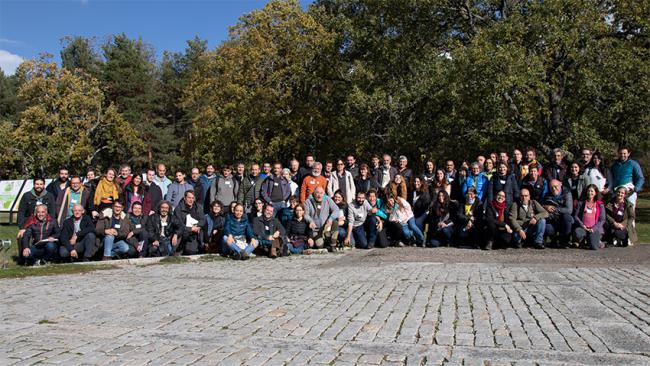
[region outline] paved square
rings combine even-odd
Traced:
[[[301,365],[310,364],[418,365],[587,364],[618,365],[650,365],[650,245],[623,249],[608,249],[597,253],[574,250],[504,250],[488,252],[446,248],[435,249],[403,248],[273,259],[258,258],[247,262],[224,260],[171,265],[133,266],[78,275],[2,280],[0,284],[2,321],[0,325],[0,364],[103,364]]]

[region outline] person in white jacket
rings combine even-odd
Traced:
[[[353,175],[345,169],[345,162],[341,159],[336,159],[336,171],[330,176],[327,188],[327,195],[332,196],[338,190],[340,190],[344,196],[347,203],[349,204],[355,200],[356,192]]]

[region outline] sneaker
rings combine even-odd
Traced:
[[[234,252],[231,254],[231,258],[235,260],[240,260],[241,258],[241,254],[238,252]]]
[[[488,241],[486,244],[484,249],[490,251],[488,250],[492,250],[493,243],[492,241]]]
[[[545,249],[545,247],[543,243],[535,243],[535,246],[534,244],[535,249]]]
[[[514,248],[517,249],[521,249],[523,248],[523,244],[522,242],[518,242],[514,244]]]
[[[405,247],[405,243],[401,242],[403,241],[398,241],[396,245],[396,247]]]
[[[248,253],[244,251],[240,253],[240,260],[246,260],[250,259],[250,257]]]
[[[112,257],[108,256],[103,256],[102,259],[102,261],[108,261],[112,260]]]

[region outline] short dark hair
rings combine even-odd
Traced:
[[[184,192],[184,197],[187,197],[188,193],[189,194],[195,195],[195,191],[193,189],[189,189]]]
[[[33,184],[34,184],[38,181],[43,181],[41,182],[45,183],[45,179],[42,177],[35,177],[33,180]]]

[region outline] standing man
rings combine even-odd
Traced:
[[[413,174],[411,169],[409,168],[408,167],[408,160],[405,155],[401,155],[399,158],[398,174],[402,175],[408,187],[411,187]]]
[[[618,159],[612,164],[611,171],[613,183],[611,186],[614,190],[618,187],[625,187],[627,200],[633,205],[636,206],[637,194],[642,188],[644,183],[644,176],[640,165],[634,160],[630,159],[630,149],[624,145],[618,148]]]
[[[349,154],[346,159],[346,168],[352,175],[353,179],[356,179],[359,175],[359,167],[356,163],[356,160],[354,156],[355,155]]]
[[[58,172],[57,179],[53,180],[47,187],[46,189],[55,199],[59,196],[60,192],[66,189],[69,185],[69,172],[67,168],[61,167]]]
[[[150,212],[145,212],[145,215],[153,215],[158,208],[158,206],[163,199],[162,189],[154,182],[155,174],[154,169],[148,169],[146,173],[146,178],[144,182],[145,190],[149,196],[151,203]]]
[[[86,212],[92,212],[94,208],[93,198],[90,194],[89,190],[82,185],[80,176],[75,175],[70,178],[70,186],[64,190],[60,192],[59,196],[56,203],[57,222],[61,225],[63,221],[73,215],[73,205],[80,204]]]
[[[303,178],[303,182],[301,186],[300,197],[301,203],[304,203],[315,190],[318,187],[323,188],[324,191],[327,187],[328,182],[325,177],[321,175],[322,168],[322,164],[319,162],[314,162],[312,172]]]
[[[185,175],[182,171],[178,170],[175,173],[175,183],[170,184],[166,195],[165,200],[169,201],[172,206],[172,209],[175,209],[176,207],[184,197],[184,193],[189,190],[192,190],[192,186],[185,181]]]
[[[167,195],[167,191],[169,186],[172,182],[171,181],[166,175],[166,166],[163,164],[158,164],[156,171],[156,175],[154,178],[154,183],[155,183],[160,187],[163,198]]]
[[[279,212],[282,208],[286,207],[286,202],[291,195],[291,190],[289,182],[282,177],[282,163],[276,162],[273,168],[273,174],[266,178],[261,185],[260,194],[263,200],[273,206],[275,212]],[[255,202],[253,201],[251,201],[251,205]]]
[[[261,196],[261,191],[264,180],[260,177],[260,167],[258,163],[253,163],[250,170],[250,174],[242,179],[238,192],[237,198],[237,202],[244,205],[246,213],[250,213],[252,207],[255,200]]]
[[[210,188],[210,202],[217,200],[221,201],[224,205],[228,205],[237,200],[237,197],[239,189],[239,184],[232,174],[232,168],[229,164],[222,167],[222,175],[214,180],[212,185]]]

